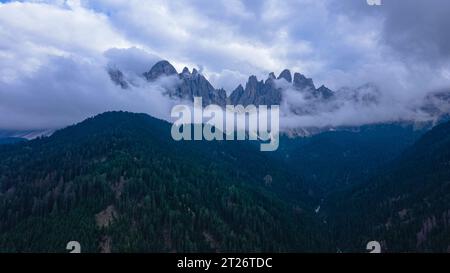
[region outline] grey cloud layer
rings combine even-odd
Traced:
[[[262,78],[272,71],[279,72],[285,68],[300,72],[314,79],[317,85],[324,84],[335,90],[343,86],[355,87],[370,82],[376,82],[386,103],[375,109],[344,105],[341,116],[327,112],[300,118],[288,116],[291,123],[298,125],[321,124],[323,120],[339,123],[354,121],[356,115],[365,116],[360,122],[371,122],[410,117],[410,105],[420,102],[430,91],[448,89],[450,85],[450,36],[445,31],[450,25],[450,1],[441,0],[383,1],[383,7],[369,7],[365,0],[355,1],[328,0],[248,1],[231,0],[211,1],[160,1],[118,0],[78,1],[50,0],[45,1],[25,1],[0,4],[0,128],[56,127],[65,125],[102,111],[119,109],[146,112],[162,116],[171,103],[162,96],[160,87],[139,83],[134,92],[124,92],[110,82],[105,67],[117,66],[136,81],[140,80],[137,75],[150,68],[154,62],[162,57],[169,60],[180,70],[184,66],[203,68],[203,72],[217,88],[224,87],[228,92],[252,74]]]

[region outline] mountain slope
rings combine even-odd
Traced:
[[[7,137],[5,138],[0,138],[0,145],[5,144],[12,144],[21,142],[26,141],[27,141],[27,140],[23,138],[11,137]]]
[[[52,136],[14,145],[0,145],[0,251],[53,252],[64,252],[66,243],[72,240],[80,241],[84,252],[133,252],[250,251],[326,251],[325,237],[311,215],[311,201],[300,178],[281,169],[254,146],[235,142],[174,142],[170,136],[170,124],[145,115],[120,112],[110,112],[91,118],[81,123],[56,132]]]
[[[378,240],[383,242],[383,246],[386,251],[427,251],[446,252],[450,250],[450,131],[450,123],[444,123],[436,127],[427,133],[391,165],[391,167],[378,175],[371,178],[369,182],[343,194],[338,194],[326,204],[330,221],[336,223],[334,230],[336,230],[335,238],[347,249],[354,250],[356,245],[369,240]]]
[[[361,183],[368,177],[374,175],[381,168],[385,167],[418,139],[427,129],[416,129],[412,124],[394,124],[384,124],[368,125],[357,128],[343,128],[339,130],[320,133],[310,137],[302,138],[293,138],[283,137],[280,141],[280,148],[275,154],[288,165],[297,170],[308,183],[318,185],[325,194]]]

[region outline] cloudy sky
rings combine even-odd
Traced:
[[[56,128],[79,121],[88,116],[109,110],[125,110],[150,113],[157,116],[168,111],[171,105],[161,94],[158,86],[146,86],[127,93],[110,82],[105,67],[115,66],[128,73],[137,75],[150,69],[157,60],[167,59],[180,71],[185,66],[198,68],[218,88],[223,87],[229,92],[253,74],[261,78],[273,70],[277,75],[285,67],[313,78],[317,86],[324,84],[334,90],[344,87],[356,87],[369,82],[378,85],[386,100],[392,102],[375,112],[363,114],[381,116],[367,118],[367,122],[400,118],[409,106],[422,100],[428,93],[450,88],[450,0],[382,0],[382,6],[368,6],[365,0],[288,0],[284,1],[264,0],[219,0],[215,1],[197,0],[170,1],[152,0],[52,0],[44,1],[25,1],[0,1],[0,129],[27,129]],[[343,117],[359,114],[349,111]]]

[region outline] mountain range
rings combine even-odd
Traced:
[[[305,95],[317,98],[328,99],[335,93],[323,85],[318,88],[316,88],[311,78],[307,78],[303,75],[299,73],[294,73],[293,78],[290,70],[284,69],[277,78],[272,71],[265,81],[259,81],[256,76],[250,76],[244,88],[241,84],[233,90],[228,98],[225,89],[215,89],[211,83],[200,73],[194,68],[192,72],[186,67],[179,73],[167,60],[162,60],[153,65],[151,69],[142,75],[148,82],[153,82],[163,77],[171,77],[175,80],[179,81],[176,86],[167,90],[167,94],[172,97],[179,98],[183,98],[193,100],[193,96],[202,97],[204,105],[215,104],[223,107],[227,104],[238,105],[279,105],[282,100],[282,88],[276,84],[276,81],[283,80],[299,92],[304,92]],[[131,85],[120,70],[114,69],[110,69],[109,74],[113,82],[125,89],[129,88]]]
[[[245,86],[240,84],[233,90],[229,90],[229,97],[226,90],[215,88],[204,75],[194,68],[191,72],[186,66],[180,74],[171,63],[162,59],[152,66],[150,70],[139,76],[149,83],[157,83],[162,80],[168,79],[172,84],[162,84],[167,96],[176,99],[186,99],[192,101],[194,97],[202,97],[203,106],[214,104],[224,107],[226,105],[269,105],[280,105],[288,115],[317,117],[326,114],[333,116],[335,112],[347,107],[354,107],[364,109],[373,109],[391,107],[397,107],[393,105],[386,106],[381,102],[383,95],[378,86],[370,82],[354,88],[344,87],[334,91],[323,85],[316,87],[313,80],[297,72],[292,74],[290,70],[285,69],[277,76],[272,71],[265,80],[260,80],[254,75],[249,76]],[[411,112],[402,118],[401,122],[409,123],[415,122],[423,126],[433,126],[442,121],[448,120],[450,111],[450,90],[440,90],[435,92],[431,92],[423,99],[423,103],[409,107]],[[350,126],[344,125],[333,125],[332,120],[325,125],[295,125],[288,128],[284,131],[292,136],[307,136],[334,129],[342,129]],[[130,89],[136,84],[127,78],[124,73],[118,69],[108,69],[109,74],[112,81],[123,89]],[[378,121],[375,117],[374,121],[358,122],[352,127],[357,128],[361,125],[380,123],[390,123],[390,118]],[[378,116],[380,112],[369,113],[364,114]],[[391,119],[398,121],[398,117]]]
[[[379,106],[381,93],[377,85],[370,83],[354,88],[343,87],[334,92],[322,84],[318,89],[312,79],[306,77],[302,74],[297,72],[292,74],[290,70],[285,69],[277,76],[272,71],[265,80],[259,80],[255,75],[249,76],[245,86],[239,85],[227,95],[226,90],[215,88],[204,75],[194,68],[191,72],[186,66],[180,74],[167,60],[161,60],[156,63],[146,72],[138,76],[147,82],[158,84],[158,81],[167,79],[173,84],[162,84],[166,95],[174,99],[185,99],[193,101],[193,97],[202,97],[203,105],[215,104],[223,107],[228,104],[233,105],[281,105],[288,114],[300,116],[319,116],[323,114],[330,114],[334,111],[348,104],[364,108],[375,108]],[[430,127],[442,121],[450,119],[450,92],[442,90],[430,93],[416,111],[421,112],[430,117],[427,122],[420,121],[421,125]],[[348,130],[350,126],[334,125],[298,125],[286,129],[282,132],[294,137],[301,136],[308,136],[331,130]],[[5,130],[0,128],[0,138],[20,138],[31,139],[41,136],[48,136],[54,132],[55,128],[47,128],[28,130]],[[133,77],[129,77],[119,69],[109,67],[107,71],[113,83],[123,89],[131,89],[138,85]],[[404,123],[416,122],[413,119],[409,119],[405,116]],[[367,125],[373,123],[383,123],[383,121],[362,123]],[[358,129],[361,125],[354,125],[352,129]],[[300,97],[302,102],[298,103]]]

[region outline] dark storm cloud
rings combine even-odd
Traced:
[[[364,1],[335,1],[334,6],[337,12],[351,16],[357,20],[361,20],[370,16],[378,19],[383,22],[382,27],[382,43],[392,48],[400,56],[415,62],[425,62],[431,64],[445,64],[449,61],[450,53],[450,37],[449,33],[450,23],[450,1],[446,0],[382,0],[382,6],[370,6]]]
[[[410,0],[408,1],[387,1],[384,27],[383,31],[385,42],[388,44],[400,54],[416,61],[423,61],[432,64],[448,64],[450,56],[450,36],[449,32],[450,24],[450,1],[442,0]]]

